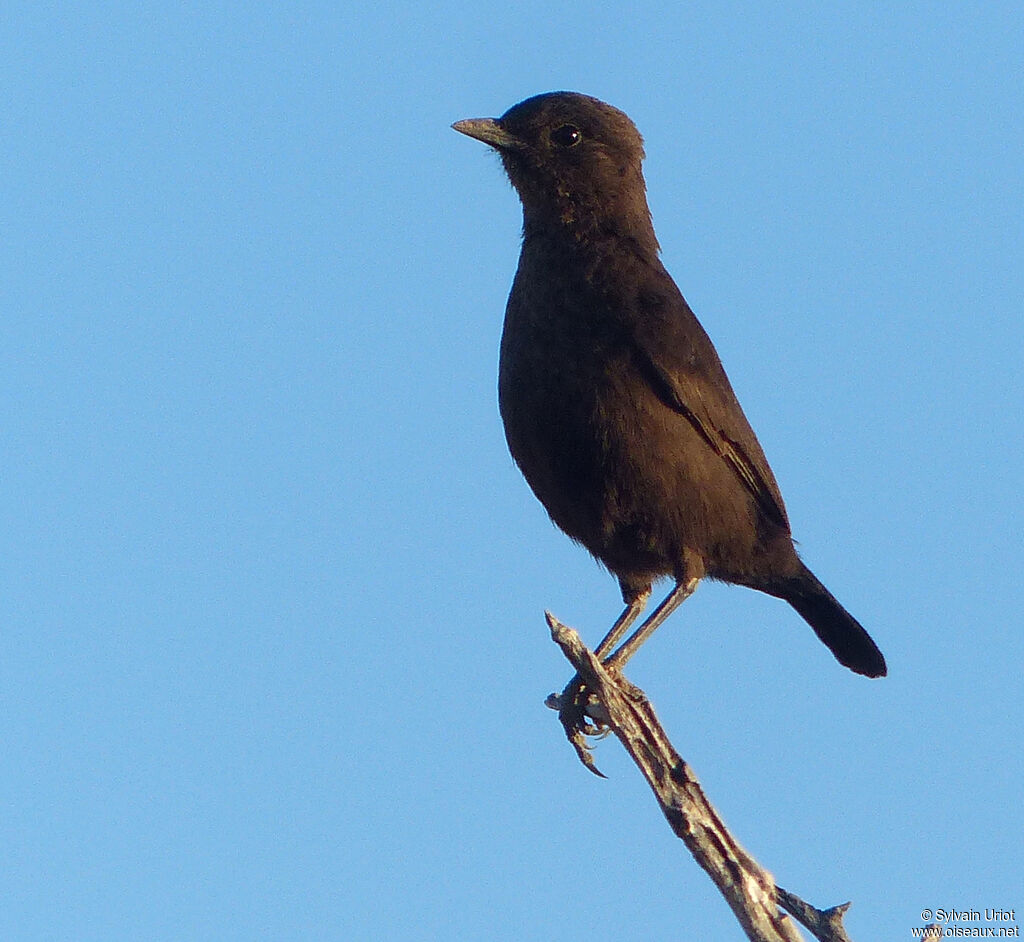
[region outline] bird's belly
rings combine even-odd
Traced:
[[[500,387],[502,413],[509,447],[526,480],[555,523],[618,575],[648,579],[675,573],[687,550],[704,557],[709,572],[731,568],[730,560],[748,557],[756,539],[756,521],[751,502],[720,457],[714,454],[688,421],[665,406],[641,377],[624,368],[604,371],[581,382],[578,376],[532,377],[530,388],[523,388],[522,377],[503,369]]]

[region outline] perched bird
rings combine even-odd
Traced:
[[[588,550],[617,577],[626,607],[595,652],[617,670],[705,577],[752,588],[788,601],[844,666],[871,678],[886,675],[885,659],[863,627],[847,612],[797,556],[782,495],[760,445],[737,400],[712,343],[662,263],[646,199],[642,138],[627,114],[601,101],[578,93],[556,92],[528,98],[499,117],[457,121],[453,129],[493,146],[521,200],[524,218],[520,259],[505,314],[499,368],[499,402],[510,453],[556,525]],[[615,647],[645,609],[654,579],[672,576],[676,587],[618,651]]]

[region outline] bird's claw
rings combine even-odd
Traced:
[[[577,676],[566,686],[561,695],[551,694],[546,698],[545,703],[549,708],[557,710],[568,740],[573,746],[582,764],[589,770],[600,777],[605,777],[595,765],[592,753],[587,743],[586,737],[604,738],[611,730],[599,715],[602,711],[598,700],[588,692]]]

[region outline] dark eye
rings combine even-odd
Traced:
[[[559,127],[550,133],[550,140],[557,146],[566,148],[574,146],[582,140],[582,133],[575,125],[567,124]]]

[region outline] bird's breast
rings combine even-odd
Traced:
[[[582,278],[540,276],[521,263],[508,303],[502,339],[499,374],[499,403],[509,449],[532,489],[558,526],[607,562],[605,548],[616,525],[617,509],[624,505],[623,490],[631,476],[627,466],[632,459],[630,437],[642,434],[646,412],[654,398],[639,374],[632,345],[603,294]]]

